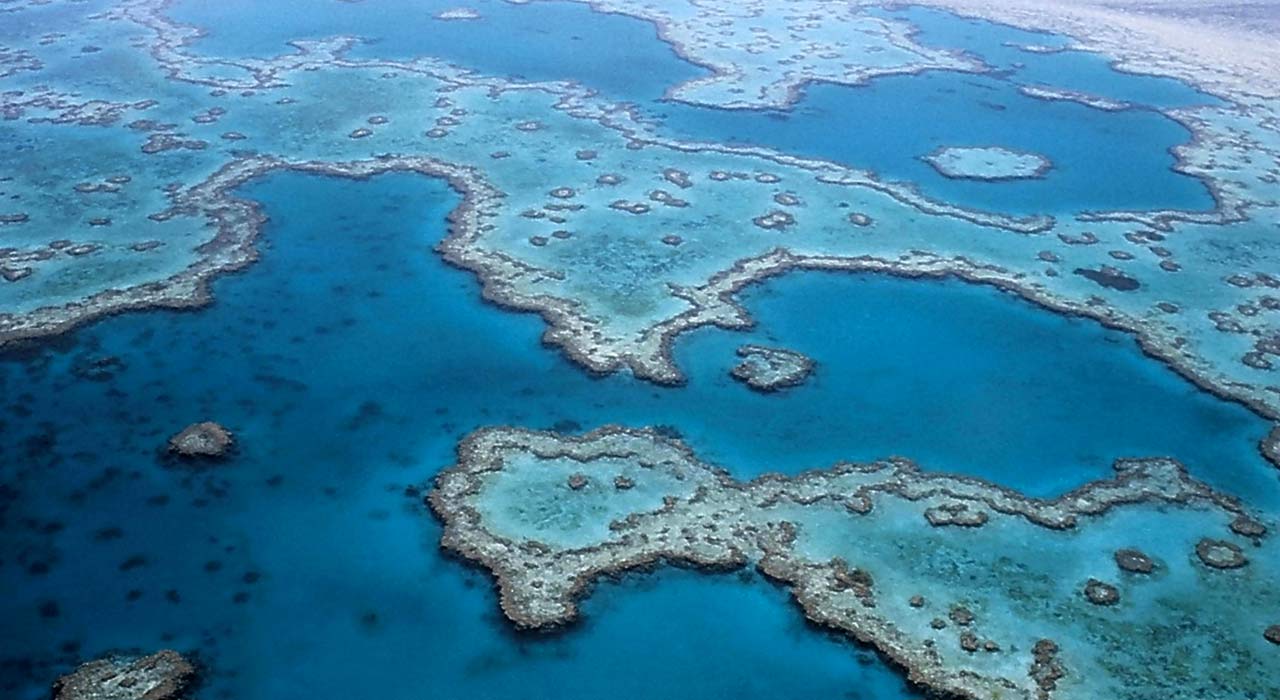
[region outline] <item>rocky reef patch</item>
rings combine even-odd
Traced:
[[[196,677],[196,666],[175,651],[165,650],[150,655],[142,656],[114,655],[86,663],[56,681],[52,690],[52,700],[184,700]]]
[[[227,456],[235,443],[231,432],[216,422],[207,421],[190,425],[169,439],[168,446],[169,452],[177,456],[190,459],[209,458],[215,459]]]

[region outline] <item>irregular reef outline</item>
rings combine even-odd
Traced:
[[[965,605],[976,594],[958,579],[930,592],[926,581],[915,582],[928,597],[880,581],[893,573],[806,552],[807,538],[841,518],[866,531],[857,537],[906,537],[903,523],[918,518],[915,528],[964,547],[965,531],[991,528],[1009,538],[1088,530],[1093,520],[1151,505],[1152,517],[1176,519],[1180,512],[1211,513],[1222,531],[1208,533],[1180,566],[1192,566],[1201,548],[1240,549],[1226,539],[1245,531],[1256,545],[1268,529],[1245,512],[1238,501],[1190,478],[1178,462],[1166,459],[1118,460],[1114,478],[1088,484],[1052,500],[1033,499],[978,479],[923,472],[906,460],[894,459],[868,464],[842,464],[789,477],[770,474],[744,483],[697,459],[685,445],[650,431],[609,426],[578,437],[504,427],[480,429],[459,444],[457,464],[437,475],[427,503],[445,525],[440,546],[494,574],[502,613],[520,629],[545,629],[569,624],[579,616],[577,603],[598,579],[672,563],[722,572],[750,565],[790,588],[807,619],[874,646],[906,669],[914,682],[965,698],[1050,698],[1087,697],[1090,659],[1081,639],[1009,639],[1056,623],[1028,618],[1005,630]],[[1121,590],[1143,596],[1142,587],[1121,580],[1122,560],[1146,557],[1139,552],[1096,552],[1100,575],[1081,580],[1076,594],[1083,604],[1111,608],[1120,602]],[[1230,644],[1257,650],[1269,632],[1259,619],[1254,626],[1220,631]],[[1206,561],[1201,585],[1235,585],[1239,582],[1218,569],[1249,565],[1234,561],[1223,567]],[[609,500],[633,498],[632,489],[647,493],[648,500],[610,511]],[[1054,645],[1059,674],[1044,673],[1046,645]],[[1146,680],[1159,677],[1163,669],[1142,667],[1129,670]],[[1149,650],[1112,639],[1139,658]],[[941,605],[951,619],[927,621]],[[1245,683],[1274,684],[1255,672]],[[1057,682],[1072,674],[1076,676],[1067,689]],[[1011,527],[1030,528],[1030,534],[1010,533]],[[950,600],[925,600],[941,594]]]

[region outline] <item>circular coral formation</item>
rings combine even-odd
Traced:
[[[650,205],[642,202],[632,202],[625,200],[617,200],[608,205],[612,209],[625,212],[635,215],[641,215],[649,212],[651,209]]]
[[[1084,594],[1087,600],[1094,605],[1103,606],[1109,606],[1117,604],[1121,598],[1118,589],[1114,586],[1096,579],[1091,578],[1087,582],[1084,588]]]
[[[976,617],[968,608],[962,605],[953,605],[950,609],[948,616],[951,621],[960,626],[969,626],[975,621]]]
[[[790,213],[779,210],[774,210],[765,214],[753,218],[752,221],[755,226],[768,230],[783,230],[795,224],[795,219]]]
[[[1120,569],[1126,572],[1140,574],[1151,574],[1155,568],[1155,562],[1144,553],[1136,549],[1126,548],[1118,550],[1114,553],[1115,562]]]
[[[1243,514],[1236,517],[1230,524],[1230,529],[1237,534],[1246,537],[1257,539],[1266,535],[1267,529],[1262,523],[1246,515]]]
[[[751,344],[738,347],[736,354],[743,360],[729,372],[733,378],[746,384],[752,389],[767,393],[799,385],[805,381],[815,367],[814,360],[796,351]]]
[[[1051,169],[1052,163],[1046,158],[1038,154],[997,146],[981,147],[942,147],[922,158],[939,173],[946,178],[988,181],[999,181],[1040,178]]]
[[[659,189],[649,192],[649,198],[654,201],[661,203],[667,206],[680,207],[687,207],[689,203],[686,200],[679,198],[664,190]]]
[[[228,454],[234,442],[232,433],[216,422],[207,421],[190,425],[169,439],[168,447],[170,452],[184,458],[222,458]]]
[[[683,189],[691,187],[693,183],[688,173],[682,170],[674,168],[665,168],[662,174],[665,180]]]
[[[1217,569],[1235,569],[1245,566],[1248,562],[1240,547],[1233,543],[1221,540],[1216,540],[1209,538],[1203,538],[1196,544],[1195,551],[1200,560],[1207,566]]]

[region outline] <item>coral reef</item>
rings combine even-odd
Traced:
[[[731,370],[731,375],[756,390],[766,392],[774,391],[802,384],[812,372],[815,364],[811,358],[794,351],[751,344],[738,347],[736,353],[743,360]]]
[[[190,425],[169,439],[168,448],[171,453],[186,458],[224,458],[230,451],[234,443],[233,436],[226,428],[215,422],[201,422]]]
[[[791,477],[767,476],[743,483],[696,459],[684,444],[649,431],[607,427],[577,438],[510,428],[482,429],[462,441],[457,465],[439,474],[427,501],[446,525],[440,545],[494,573],[504,614],[520,628],[563,626],[578,617],[577,602],[598,578],[670,563],[720,570],[751,565],[790,589],[808,619],[874,645],[906,669],[912,679],[940,692],[971,698],[1199,697],[1197,689],[1179,682],[1173,665],[1193,663],[1227,696],[1266,696],[1280,691],[1268,668],[1271,652],[1257,614],[1280,602],[1267,577],[1241,577],[1191,564],[1196,555],[1218,568],[1236,566],[1229,524],[1244,513],[1239,502],[1189,478],[1180,465],[1168,459],[1118,460],[1114,479],[1089,483],[1054,500],[1036,500],[978,480],[923,472],[905,460],[840,465]],[[1178,649],[1218,649],[1240,662],[1222,674],[1213,659],[1147,643],[1147,629],[1178,626]],[[1114,580],[1116,564],[1141,573],[1151,562],[1141,551],[1160,552],[1161,576]],[[1107,544],[1116,532],[1142,546],[1118,553]],[[630,486],[623,491],[609,484],[624,477]]]
[[[183,700],[196,675],[196,667],[176,651],[164,650],[147,656],[110,656],[84,664],[55,682],[52,691],[52,700]]]
[[[997,181],[1039,178],[1052,168],[1052,163],[1042,155],[997,146],[985,147],[942,147],[922,158],[945,177],[956,179],[966,179],[986,181]]]

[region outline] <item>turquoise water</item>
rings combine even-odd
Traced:
[[[478,20],[441,22],[430,19],[441,10],[459,6],[447,0],[396,0],[348,5],[313,0],[261,3],[239,0],[222,3],[178,1],[170,12],[176,19],[206,28],[210,32],[193,47],[197,52],[233,56],[273,56],[287,51],[286,40],[347,34],[377,38],[356,48],[355,57],[400,59],[430,55],[489,74],[533,80],[573,79],[615,100],[633,102],[670,137],[756,145],[872,170],[885,180],[910,182],[932,197],[960,206],[1018,214],[1124,209],[1213,209],[1214,201],[1202,181],[1171,170],[1176,162],[1169,149],[1192,139],[1188,129],[1150,108],[1111,113],[1072,103],[1043,101],[1020,94],[1016,86],[1045,82],[1056,87],[1084,89],[1149,107],[1191,106],[1213,100],[1178,81],[1116,72],[1101,57],[1076,51],[1041,56],[1003,45],[1007,42],[1060,44],[1063,40],[922,9],[887,14],[919,24],[924,41],[975,54],[1000,71],[990,76],[943,71],[876,79],[866,86],[810,84],[799,103],[789,110],[725,110],[663,100],[666,89],[708,72],[679,58],[659,37],[653,23],[625,16],[599,13],[577,2],[540,2],[518,5],[499,0],[467,4],[482,13]],[[920,159],[940,147],[997,145],[1040,153],[1052,161],[1055,167],[1041,179],[1006,182],[955,181],[941,175]]]
[[[259,264],[215,283],[216,303],[200,312],[132,314],[104,321],[0,363],[0,393],[10,398],[0,419],[0,540],[0,611],[8,628],[0,640],[0,685],[6,697],[33,699],[75,660],[115,648],[197,648],[213,673],[200,697],[271,698],[550,697],[678,697],[849,697],[895,699],[910,696],[897,675],[856,646],[806,630],[782,592],[757,581],[670,572],[603,587],[587,604],[585,624],[555,638],[515,635],[503,624],[486,577],[438,554],[438,527],[412,490],[449,462],[457,439],[479,425],[507,423],[572,430],[611,422],[672,425],[706,458],[722,462],[740,476],[896,453],[1046,495],[1106,473],[1110,458],[1140,454],[1173,454],[1196,472],[1258,502],[1273,500],[1276,476],[1253,451],[1266,425],[1240,407],[1212,399],[1140,354],[1130,338],[1041,311],[990,288],[850,275],[796,274],[751,290],[745,297],[762,322],[753,334],[700,331],[679,343],[678,358],[691,375],[688,387],[667,390],[619,376],[594,380],[540,343],[541,320],[485,306],[472,275],[446,266],[430,251],[456,198],[439,182],[398,174],[362,182],[284,174],[246,188],[271,216]],[[820,364],[809,385],[766,398],[727,378],[733,347],[753,337],[809,352]],[[227,424],[241,440],[237,456],[219,467],[193,471],[165,462],[164,439],[187,423],[207,418]],[[96,381],[77,377],[73,368],[102,355],[121,363]]]

